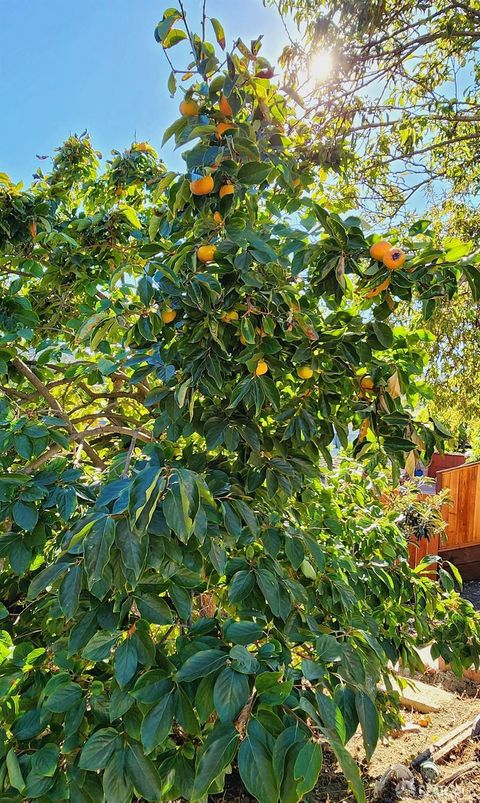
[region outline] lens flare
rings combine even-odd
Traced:
[[[319,50],[312,54],[309,60],[309,77],[318,83],[327,80],[331,73],[334,65],[334,60],[332,54],[326,50]]]

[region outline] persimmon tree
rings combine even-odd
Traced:
[[[172,68],[170,90],[183,77],[181,115],[165,132],[183,150],[185,173],[169,172],[150,145],[141,141],[102,164],[88,137],[71,136],[28,190],[2,175],[0,195],[0,367],[2,387],[0,443],[1,574],[0,703],[1,712],[0,781],[2,800],[81,801],[202,800],[222,790],[233,772],[260,803],[298,801],[317,783],[324,745],[333,750],[358,801],[365,800],[361,776],[345,745],[360,724],[368,757],[381,734],[395,722],[398,698],[389,689],[389,661],[421,666],[415,647],[427,641],[458,670],[479,660],[478,614],[456,593],[447,566],[435,581],[421,567],[409,569],[405,538],[380,506],[371,475],[440,449],[446,433],[439,421],[418,422],[410,411],[423,392],[426,332],[391,324],[400,303],[419,298],[427,315],[453,295],[463,278],[477,288],[477,265],[436,247],[421,222],[402,244],[407,262],[395,261],[397,242],[383,250],[392,269],[370,255],[374,237],[366,238],[358,218],[343,219],[317,204],[307,192],[309,173],[299,170],[298,141],[286,133],[297,107],[265,74],[258,40],[249,46],[238,40],[227,54],[221,23],[211,20],[217,46],[192,32],[182,7],[166,11],[154,34],[166,52],[182,41],[193,51],[184,69]],[[368,473],[351,464],[333,474],[329,447],[336,434],[346,446],[350,428],[358,432],[353,449]]]

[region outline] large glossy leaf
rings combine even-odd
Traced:
[[[98,770],[104,768],[112,755],[118,743],[119,738],[118,733],[114,728],[103,728],[93,733],[86,742],[82,749],[79,762],[80,769],[89,770]]]
[[[379,734],[379,715],[373,701],[365,692],[357,691],[355,695],[355,706],[361,726],[365,751],[368,761],[370,759],[377,745]]]
[[[135,790],[148,801],[158,801],[162,799],[162,785],[160,777],[154,764],[144,753],[142,747],[138,744],[130,744],[127,748],[125,762],[126,772]]]
[[[215,672],[223,666],[228,659],[228,654],[216,649],[207,649],[199,652],[187,659],[177,673],[177,680],[190,682],[199,678],[202,678]]]
[[[216,725],[206,740],[197,766],[194,785],[194,795],[195,799],[203,797],[208,791],[214,781],[233,759],[236,753],[240,738],[238,733],[232,725]]]
[[[272,757],[265,745],[257,738],[248,732],[241,745],[238,754],[238,766],[241,778],[248,792],[252,795],[261,803],[277,803],[279,792],[277,783],[272,764]]]
[[[235,719],[247,702],[249,695],[249,683],[246,675],[235,671],[229,667],[225,667],[219,675],[215,683],[213,694],[213,699],[215,708],[221,721],[227,723]]]

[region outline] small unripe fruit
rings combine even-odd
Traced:
[[[161,317],[163,322],[167,324],[171,322],[175,319],[177,314],[175,310],[169,309],[168,309],[161,312]]]
[[[377,261],[381,261],[386,253],[392,248],[392,244],[387,241],[382,240],[373,244],[370,248],[370,256]]]
[[[219,109],[222,115],[228,117],[232,117],[233,111],[231,107],[227,98],[223,95],[221,95],[219,103]]]
[[[230,183],[228,183],[220,187],[219,193],[219,197],[222,199],[224,197],[229,195],[233,195],[235,190],[234,185]]]
[[[314,372],[310,366],[302,366],[298,368],[297,369],[297,373],[300,378],[305,380],[310,379],[313,375]]]
[[[257,364],[257,365],[254,372],[256,376],[260,376],[265,374],[268,372],[269,368],[268,364],[264,360],[260,360]]]
[[[181,115],[187,117],[193,116],[197,116],[199,112],[199,108],[197,103],[191,99],[189,100],[185,99],[180,103],[179,110]]]
[[[406,258],[405,252],[402,249],[394,247],[384,254],[383,258],[383,262],[389,270],[395,270],[401,268],[405,262]]]
[[[207,176],[194,180],[190,183],[190,189],[193,195],[199,195],[197,196],[205,195],[211,193],[214,187],[214,179],[210,176]]]
[[[210,262],[214,260],[216,249],[216,245],[203,245],[198,248],[197,253],[197,257],[199,261],[205,264]]]

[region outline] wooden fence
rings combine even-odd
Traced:
[[[438,472],[436,480],[437,490],[449,489],[452,504],[443,506],[442,514],[447,524],[447,541],[439,545],[439,554],[456,565],[464,578],[480,578],[480,463],[476,462],[451,468]]]

